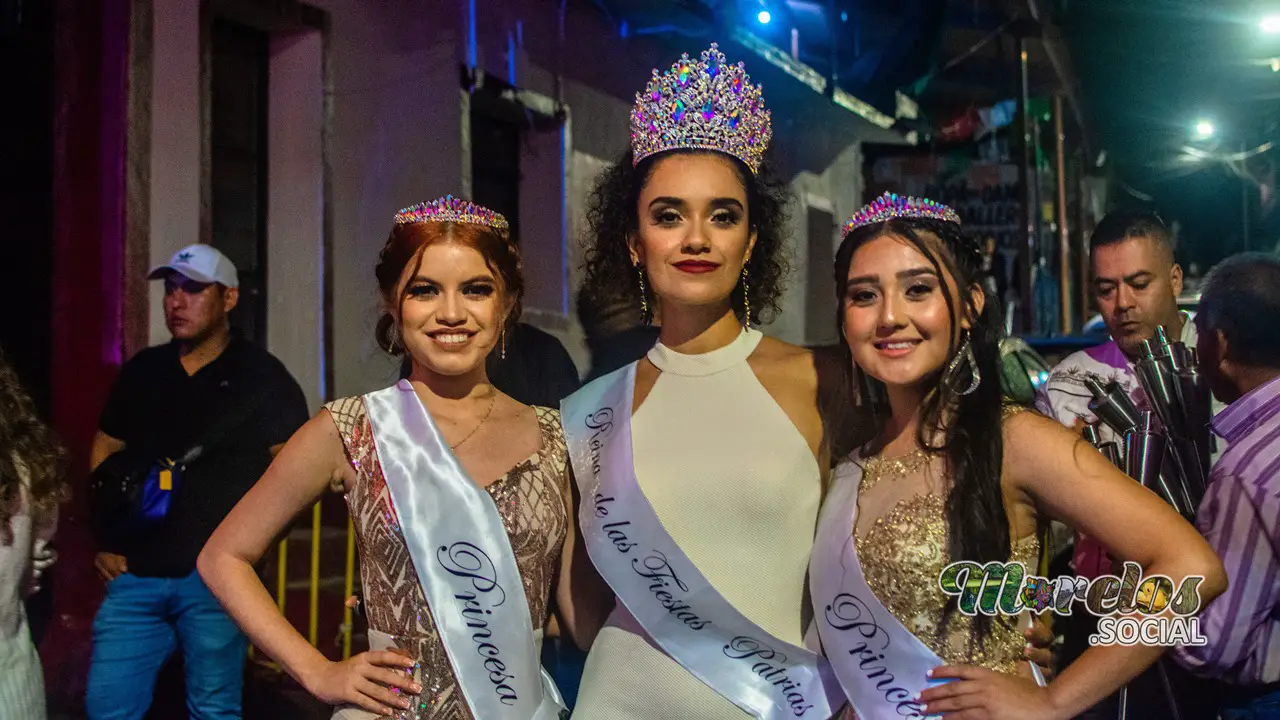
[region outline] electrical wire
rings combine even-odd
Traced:
[[[1009,27],[1015,23],[1020,17],[1020,12],[1015,14],[968,49],[948,62],[939,69],[928,76],[929,80],[949,70],[975,54],[985,46],[998,37]]]
[[[1268,141],[1251,149],[1242,151],[1224,154],[1218,154],[1188,145],[1184,145],[1181,149],[1185,155],[1201,160],[1215,162],[1234,163],[1244,161],[1265,153],[1276,147],[1274,141]]]

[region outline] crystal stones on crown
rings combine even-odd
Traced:
[[[655,69],[645,92],[637,93],[631,120],[631,143],[635,163],[660,152],[679,149],[709,150],[724,153],[741,160],[754,174],[758,171],[772,136],[770,112],[765,108],[760,86],[752,84],[743,63],[729,64],[714,42],[696,61],[685,54],[664,74]]]
[[[403,224],[433,222],[452,222],[486,226],[505,234],[509,228],[509,224],[502,214],[450,194],[432,201],[423,202],[401,209],[395,216],[395,225]]]

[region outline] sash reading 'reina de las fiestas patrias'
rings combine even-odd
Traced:
[[[591,560],[629,613],[664,652],[713,690],[754,717],[764,719],[799,718],[826,720],[844,705],[842,693],[825,660],[813,651],[781,641],[751,622],[716,591],[666,531],[637,482],[633,462],[630,422],[635,376],[634,363],[585,386],[562,403],[562,418],[573,468],[582,496],[578,519]]]
[[[506,531],[491,496],[470,479],[444,440],[409,382],[402,379],[397,385],[364,396],[381,467],[412,563],[466,702],[474,717],[501,720],[542,720],[568,716],[555,685],[539,663],[530,611],[519,571]]]

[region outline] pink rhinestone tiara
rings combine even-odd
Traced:
[[[882,222],[895,218],[925,218],[961,224],[960,216],[950,207],[925,198],[917,198],[887,192],[854,214],[843,226],[841,234],[842,238],[858,227]]]
[[[674,149],[699,149],[723,152],[744,162],[753,173],[757,172],[772,136],[770,112],[765,109],[760,87],[752,84],[743,64],[730,65],[714,43],[695,61],[685,54],[663,75],[656,68],[644,93],[637,93],[635,106],[631,117],[631,145],[636,163],[653,154]]]
[[[480,225],[490,227],[505,235],[509,229],[508,221],[500,214],[484,207],[451,195],[447,195],[439,199],[427,202],[422,202],[400,210],[395,216],[395,225],[432,222],[450,222]]]

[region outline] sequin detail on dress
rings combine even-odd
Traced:
[[[970,641],[973,619],[955,610],[943,623],[947,599],[938,586],[939,574],[951,561],[947,547],[948,529],[946,524],[943,498],[934,492],[917,493],[898,502],[876,520],[862,538],[855,535],[856,551],[869,586],[884,606],[923,643],[948,664],[970,664],[1009,674],[1017,674],[1026,661],[1023,656],[1026,640],[1017,626],[1018,617],[996,616],[982,647]],[[1010,561],[1021,562],[1032,574],[1037,571],[1040,545],[1038,536],[1033,534],[1012,543]],[[1005,421],[1022,411],[1015,406],[1006,406],[1002,414]]]
[[[396,637],[421,664],[419,680],[424,689],[415,708],[392,716],[397,720],[472,720],[471,712],[462,696],[402,536],[377,455],[376,446],[362,397],[342,398],[326,405],[343,439],[347,457],[358,477],[345,498],[354,523],[359,554],[361,586],[370,628]],[[509,537],[523,581],[534,628],[543,629],[548,618],[550,585],[557,571],[567,528],[566,500],[568,491],[567,454],[557,410],[537,407],[536,412],[541,434],[540,449],[486,488],[492,496]]]
[[[885,607],[922,642],[947,663],[972,664],[1010,674],[1017,674],[1026,641],[1016,626],[1016,618],[997,616],[982,648],[968,642],[973,619],[954,611],[943,629],[943,615],[947,599],[938,586],[938,578],[945,565],[950,564],[942,499],[931,493],[914,497],[896,505],[890,513],[879,518],[863,539],[855,539],[857,553],[869,586]],[[1033,535],[1015,542],[1011,559],[1035,569],[1039,551],[1038,538]]]

